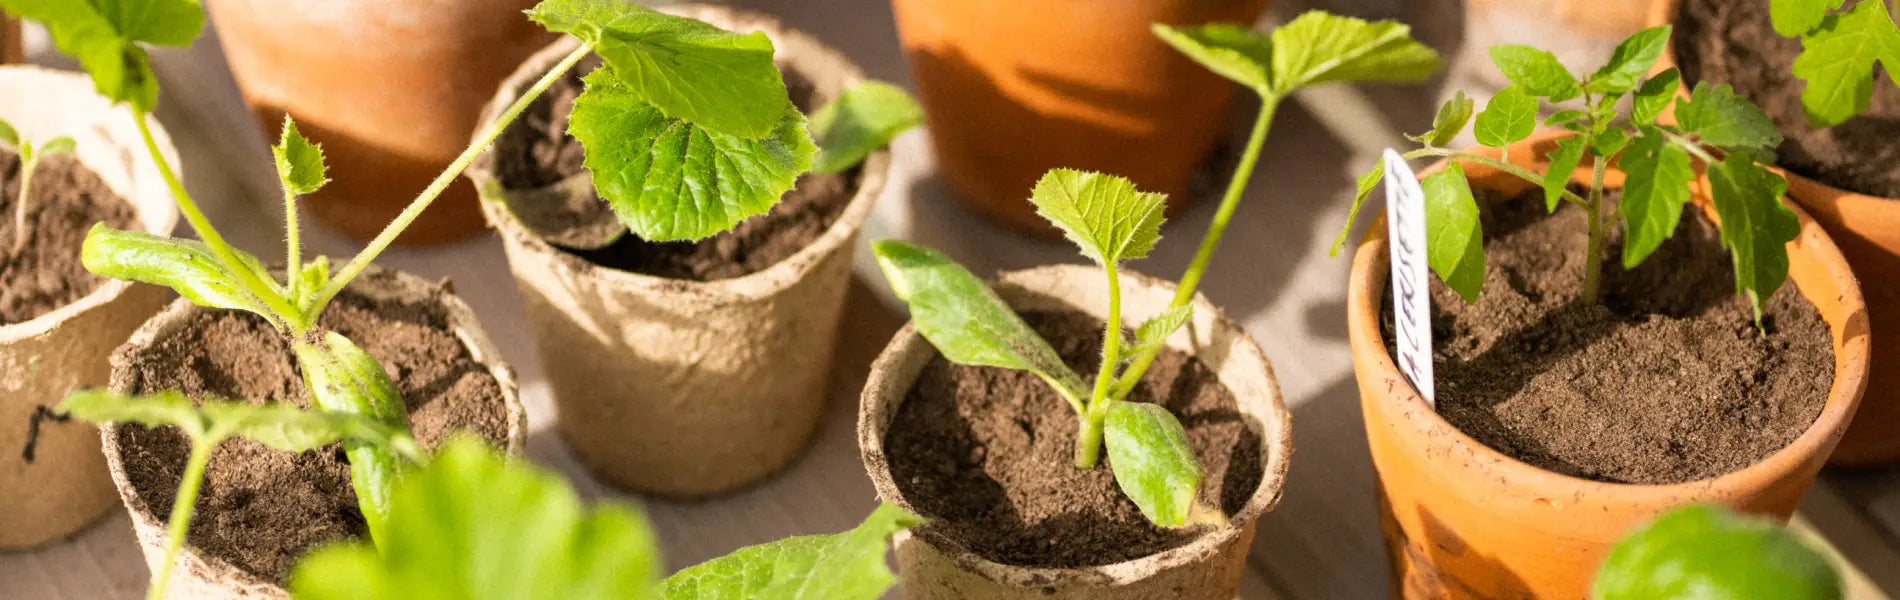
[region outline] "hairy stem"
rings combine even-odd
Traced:
[[[1594,161],[1592,183],[1585,208],[1588,227],[1588,241],[1584,266],[1583,299],[1587,302],[1594,303],[1598,301],[1603,259],[1605,228],[1603,222],[1604,218],[1601,208],[1603,182],[1607,165],[1607,159]]]
[[[583,44],[547,73],[519,98],[423,190],[417,198],[326,284],[309,305],[310,315],[319,314],[327,303],[357,276],[428,208],[432,203],[467,167],[510,124],[549,87],[575,65],[592,52],[593,44]]]
[[[31,157],[30,153],[23,149],[21,153],[23,160],[20,167],[20,182],[17,203],[13,220],[15,235],[11,251],[12,255],[17,256],[24,250],[31,233],[27,223],[28,205],[30,198],[30,186],[38,161],[37,157]]]
[[[174,501],[167,528],[167,540],[164,557],[153,577],[146,596],[147,600],[163,600],[174,566],[185,540],[202,480],[212,451],[218,445],[218,440],[208,439],[195,439]]]
[[[303,297],[302,272],[300,241],[300,230],[298,220],[297,195],[288,185],[284,185],[285,228],[286,234],[286,268],[288,295],[292,299],[300,301]]]
[[[1103,428],[1106,412],[1091,408],[1078,416],[1080,426],[1075,455],[1076,468],[1089,470],[1098,464],[1101,449],[1103,445]]]
[[[1076,451],[1076,467],[1084,469],[1093,468],[1097,462],[1101,442],[1100,419],[1096,418],[1115,381],[1115,373],[1119,360],[1122,323],[1121,318],[1121,300],[1117,265],[1113,263],[1104,264],[1107,277],[1109,301],[1100,366],[1092,393],[1086,408],[1079,416],[1083,426],[1079,433]]]

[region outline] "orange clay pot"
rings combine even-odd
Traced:
[[[893,0],[897,28],[914,75],[915,87],[928,114],[940,170],[972,209],[998,222],[1023,231],[1054,235],[1056,231],[1036,214],[1026,198],[1037,179],[1049,169],[1067,167],[1109,172],[1132,178],[1142,189],[1168,193],[1170,213],[1185,209],[1190,180],[1222,131],[1236,86],[1193,63],[1150,33],[1155,22],[1179,25],[1224,21],[1251,24],[1265,8],[1268,0]]]
[[[344,234],[364,241],[378,233],[466,147],[483,105],[513,68],[556,37],[528,20],[522,12],[537,3],[532,0],[206,0],[222,45],[241,92],[270,139],[275,140],[286,112],[296,119],[303,134],[324,145],[333,182],[303,202],[311,215]],[[472,186],[459,178],[398,241],[413,244],[440,243],[467,237],[485,227]]]
[[[1356,253],[1351,274],[1348,304],[1350,339],[1370,451],[1379,476],[1382,525],[1394,574],[1394,594],[1410,598],[1583,598],[1603,555],[1632,527],[1674,507],[1706,501],[1783,520],[1791,514],[1846,428],[1867,380],[1869,346],[1868,319],[1857,284],[1843,257],[1821,228],[1797,208],[1802,232],[1788,245],[1791,281],[1831,325],[1836,366],[1832,388],[1817,420],[1790,445],[1743,469],[1714,478],[1673,485],[1604,484],[1535,468],[1481,445],[1439,417],[1396,368],[1379,334],[1380,306],[1389,274],[1385,223],[1376,223]],[[1510,156],[1521,165],[1537,170],[1561,133],[1546,133],[1512,146]],[[1509,192],[1524,190],[1529,183],[1487,168],[1464,164],[1473,186]],[[1606,185],[1620,187],[1623,173],[1611,169]],[[1707,179],[1697,183],[1697,202],[1705,204]],[[1587,183],[1588,169],[1579,169],[1579,181]]]
[[[1873,334],[1868,390],[1854,419],[1829,462],[1838,466],[1865,466],[1900,461],[1900,409],[1900,199],[1871,196],[1841,189],[1777,168],[1789,182],[1787,196],[1808,213],[1836,243],[1862,285]],[[1649,26],[1673,24],[1679,4],[1678,0],[1657,0],[1650,5]],[[1676,66],[1672,46],[1659,61],[1656,71]],[[1678,94],[1687,98],[1686,88]]]

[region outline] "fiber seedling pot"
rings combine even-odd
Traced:
[[[972,210],[1013,229],[1054,237],[1056,231],[1037,215],[1024,194],[1050,168],[1076,168],[1117,174],[1132,179],[1140,189],[1169,194],[1171,215],[1187,208],[1190,181],[1222,131],[1236,86],[1188,60],[1150,32],[1151,23],[1185,26],[1224,21],[1250,26],[1267,6],[1268,0],[1146,0],[1135,2],[1090,3],[1062,0],[892,0],[897,29],[912,70],[916,91],[930,118],[930,133],[941,171]]]
[[[1900,415],[1900,198],[1850,191],[1782,168],[1777,170],[1789,181],[1788,195],[1830,235],[1860,280],[1874,334],[1868,390],[1853,421],[1829,462],[1836,465],[1856,466],[1900,462]],[[1650,6],[1649,23],[1653,26],[1676,22],[1680,0],[1657,0]],[[1888,171],[1887,159],[1866,152],[1866,170]],[[1677,66],[1674,40],[1657,68]],[[1864,126],[1871,117],[1863,116],[1834,127],[1841,130]],[[1879,89],[1892,84],[1875,80],[1878,95],[1893,91]],[[1778,119],[1776,124],[1787,135],[1789,127]],[[1752,92],[1738,87],[1737,92],[1746,97]],[[1798,80],[1791,83],[1797,91],[1801,84]],[[1685,79],[1684,86],[1695,83]]]
[[[469,175],[484,192],[483,209],[500,233],[529,317],[558,412],[559,431],[577,457],[597,475],[623,488],[676,497],[698,497],[740,489],[781,470],[802,452],[821,414],[858,233],[884,184],[890,159],[888,151],[875,152],[860,166],[856,190],[835,220],[805,247],[765,269],[733,278],[698,281],[655,276],[607,267],[553,245],[528,229],[496,195],[542,191],[504,189],[497,174],[497,150],[489,149],[469,168]],[[833,49],[766,16],[719,7],[687,5],[666,10],[734,31],[763,31],[773,40],[780,69],[811,84],[816,106],[863,78],[859,70]],[[534,56],[508,79],[484,115],[488,123],[578,44],[567,37]]]
[[[1198,357],[1235,396],[1243,423],[1261,437],[1261,479],[1241,509],[1232,514],[1228,525],[1207,531],[1185,545],[1123,562],[1083,568],[1033,568],[993,562],[952,542],[945,544],[913,531],[899,532],[892,540],[907,596],[916,600],[1066,598],[1100,600],[1170,598],[1198,600],[1234,599],[1254,533],[1256,520],[1280,500],[1292,450],[1290,420],[1270,364],[1247,333],[1204,298],[1196,296],[1191,321],[1167,341],[1169,348]],[[920,373],[939,353],[911,324],[900,330],[875,362],[860,404],[858,433],[861,455],[880,497],[914,512],[918,509],[895,481],[885,437]],[[1077,310],[1100,320],[1107,317],[1107,287],[1100,270],[1094,267],[1059,265],[1002,273],[994,287],[1000,297],[1018,311]],[[1125,272],[1122,278],[1126,315],[1156,315],[1172,301],[1173,284]]]
[[[26,463],[20,450],[27,445],[28,422],[38,406],[53,407],[71,388],[104,385],[110,372],[106,357],[172,296],[161,288],[99,278],[96,288],[75,301],[23,322],[0,325],[0,424],[0,511],[0,550],[33,546],[67,536],[106,513],[113,504],[111,486],[94,428],[84,423],[46,423],[37,439],[34,462]],[[63,134],[76,139],[73,157],[129,205],[134,218],[128,228],[168,236],[178,219],[168,188],[147,156],[132,118],[97,95],[88,77],[27,67],[0,67],[0,89],[33,91],[0,96],[0,117],[16,126],[24,139],[36,144]],[[176,164],[176,152],[155,120],[150,124],[160,153]],[[34,192],[54,184],[50,178],[35,179]],[[76,264],[79,248],[76,237],[68,250]],[[13,197],[9,196],[4,218],[10,223]],[[28,246],[27,252],[48,252],[46,248]],[[91,223],[79,223],[80,237]],[[45,159],[39,167],[46,170],[53,159]],[[9,184],[6,194],[17,194]]]
[[[521,61],[556,37],[522,15],[537,0],[207,0],[207,5],[235,79],[267,137],[274,140],[286,113],[295,118],[303,133],[323,146],[333,182],[303,202],[310,214],[338,231],[363,241],[377,234],[466,147],[483,106],[498,83]],[[442,243],[467,237],[484,229],[473,188],[458,181],[398,239],[400,243]]]
[[[391,356],[378,355],[378,342],[359,334],[356,341],[386,366],[411,403],[410,416],[419,441],[426,446],[448,435],[447,427],[426,424],[419,415],[412,387],[429,389],[429,403],[443,403],[452,418],[431,422],[482,421],[501,435],[490,439],[511,454],[520,454],[526,439],[525,415],[512,369],[505,365],[470,308],[444,284],[372,265],[325,312],[334,313],[355,297],[382,308],[371,309],[382,324],[378,330],[392,338],[423,327],[453,336],[449,345],[466,354],[451,360],[434,357],[406,367],[395,366]],[[275,462],[256,470],[245,483],[266,486],[249,498],[217,500],[215,480],[208,479],[199,498],[190,536],[177,558],[169,590],[171,597],[201,599],[289,599],[280,581],[259,576],[220,553],[205,549],[199,536],[233,505],[266,504],[288,497],[324,492],[327,485],[348,489],[347,467],[335,467],[335,482],[315,483],[309,479],[309,461],[343,461],[341,450],[319,449],[293,455],[269,450],[245,440],[226,440],[210,461],[211,477],[225,458],[240,452],[276,453],[294,461],[280,470]],[[149,454],[166,452],[154,430],[114,423],[101,429],[104,452],[148,567],[156,571],[165,554],[171,493],[149,495],[134,482],[157,477],[178,478],[178,472],[133,473],[133,465],[149,463]],[[143,362],[162,353],[166,344],[189,343],[184,336],[213,328],[202,325],[205,318],[233,312],[203,308],[180,298],[145,324],[112,357],[112,390],[124,393],[146,392],[154,365]],[[223,375],[241,374],[244,363],[268,360],[266,353],[281,351],[285,371],[292,371],[288,348],[250,348],[244,356],[211,356],[207,353],[228,351],[238,344],[206,342],[211,349],[184,358],[190,364],[211,364]],[[283,524],[263,518],[228,517],[241,523],[240,537],[286,535]],[[483,385],[486,379],[499,389],[476,393],[485,400],[476,405],[454,390]],[[287,548],[283,558],[294,558],[315,548]],[[341,511],[352,512],[357,507],[352,493]],[[265,325],[256,325],[259,335],[277,335]],[[417,314],[439,314],[435,325]],[[272,384],[241,381],[232,384],[240,387]],[[183,465],[182,451],[172,469]],[[233,445],[249,445],[235,452]]]
[[[1869,342],[1867,317],[1853,273],[1826,234],[1797,208],[1802,231],[1788,246],[1790,283],[1816,307],[1830,330],[1834,357],[1832,385],[1817,418],[1792,443],[1741,469],[1706,479],[1671,485],[1641,485],[1598,482],[1539,469],[1485,446],[1443,419],[1397,369],[1380,334],[1381,303],[1389,277],[1385,223],[1376,223],[1354,257],[1348,303],[1350,337],[1369,446],[1380,480],[1382,524],[1394,573],[1394,593],[1409,598],[1583,597],[1603,555],[1630,529],[1672,508],[1699,502],[1720,504],[1745,512],[1786,520],[1846,429],[1866,382]],[[1511,146],[1510,157],[1518,164],[1537,171],[1559,134],[1545,133]],[[1468,163],[1465,168],[1473,187],[1507,192],[1527,189],[1522,180]],[[1620,187],[1623,174],[1612,169],[1605,187]],[[1707,178],[1696,184],[1697,203],[1705,202]],[[1579,169],[1577,181],[1587,183],[1588,169]],[[1496,158],[1495,148],[1482,153]]]

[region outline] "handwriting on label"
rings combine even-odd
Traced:
[[[1423,192],[1416,176],[1396,151],[1387,148],[1384,153],[1384,187],[1386,192],[1393,303],[1396,329],[1395,342],[1398,366],[1428,403],[1435,406],[1433,381],[1429,275],[1426,240],[1426,218]]]

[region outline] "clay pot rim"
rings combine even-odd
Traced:
[[[938,548],[962,568],[998,582],[1035,582],[1039,585],[1089,584],[1114,585],[1130,583],[1159,572],[1185,566],[1211,555],[1247,531],[1249,526],[1279,502],[1283,495],[1292,452],[1291,419],[1270,361],[1248,332],[1198,291],[1193,301],[1194,324],[1208,322],[1232,337],[1229,346],[1237,349],[1226,359],[1257,363],[1265,376],[1269,396],[1238,407],[1261,426],[1263,462],[1261,482],[1241,510],[1230,517],[1229,524],[1200,536],[1184,545],[1134,559],[1103,565],[1070,568],[1034,567],[998,563],[961,548]],[[858,445],[864,465],[880,497],[916,514],[917,510],[897,486],[889,469],[883,439],[889,424],[875,424],[874,406],[880,402],[881,389],[898,384],[895,377],[883,377],[916,353],[936,354],[938,350],[917,332],[914,323],[907,323],[877,357],[861,398],[858,419]],[[1057,264],[999,273],[995,285],[1011,284],[1034,290],[1034,283],[1065,272],[1097,276],[1097,267],[1072,264]],[[1123,289],[1157,288],[1171,291],[1175,283],[1123,268],[1122,275]],[[928,543],[926,539],[906,530],[897,534]],[[1186,351],[1190,349],[1170,338],[1170,348]],[[900,382],[905,390],[915,381]]]
[[[595,280],[620,288],[644,288],[663,293],[690,294],[738,302],[770,296],[805,278],[833,250],[848,243],[862,226],[886,184],[892,162],[891,148],[885,147],[869,155],[860,165],[856,191],[836,220],[820,236],[789,257],[762,270],[733,278],[705,281],[667,278],[605,267],[553,247],[516,218],[501,199],[492,197],[489,187],[500,188],[499,178],[494,174],[495,148],[491,143],[465,171],[481,197],[482,208],[492,226],[530,252],[540,256],[565,278]],[[866,79],[859,68],[837,51],[805,33],[782,25],[774,18],[760,13],[714,5],[693,4],[664,7],[661,11],[708,21],[725,28],[762,30],[774,42],[778,57],[788,61],[785,68],[805,73],[838,73],[846,87]],[[483,128],[492,123],[530,85],[581,44],[575,37],[564,36],[526,60],[503,84],[482,115]],[[808,76],[815,86],[821,77]]]
[[[108,305],[128,290],[134,283],[105,277],[98,287],[79,299],[29,320],[0,326],[0,344],[12,343],[42,335],[81,315]],[[101,101],[85,74],[51,70],[34,66],[0,65],[0,87],[11,89],[37,89],[41,96],[55,102],[59,96],[73,95]],[[136,190],[120,189],[107,178],[107,185],[133,208],[134,216],[145,232],[157,235],[170,235],[179,218],[175,205],[167,197],[162,204],[165,209],[154,212],[136,200]],[[147,117],[153,141],[166,161],[173,165],[181,164],[167,132],[155,117]],[[96,129],[107,129],[122,119],[129,127],[132,117],[117,110],[111,104],[101,104],[105,109],[92,120]],[[144,149],[128,144],[121,145],[136,156],[138,167],[151,166]],[[104,171],[86,159],[87,152],[72,155],[89,169],[99,173]]]
[[[1439,416],[1410,384],[1397,386],[1373,401],[1398,403],[1395,411],[1408,417],[1389,426],[1413,430],[1405,438],[1444,440],[1442,448],[1457,447],[1462,459],[1479,462],[1503,480],[1522,482],[1505,488],[1517,494],[1551,503],[1539,490],[1560,489],[1587,496],[1615,494],[1634,504],[1686,497],[1704,497],[1715,491],[1745,489],[1745,482],[1764,481],[1806,468],[1803,456],[1826,455],[1818,449],[1832,448],[1853,415],[1866,382],[1870,341],[1866,331],[1866,310],[1857,282],[1836,245],[1795,202],[1784,202],[1800,219],[1799,252],[1814,255],[1827,266],[1830,278],[1842,285],[1838,300],[1846,329],[1860,328],[1842,341],[1830,322],[1830,337],[1841,344],[1834,354],[1834,379],[1822,410],[1800,436],[1785,446],[1742,469],[1707,478],[1674,484],[1638,484],[1595,481],[1541,469],[1495,450],[1474,439]],[[1386,349],[1377,324],[1389,258],[1385,223],[1382,215],[1371,227],[1356,252],[1349,281],[1349,342],[1355,354],[1377,357],[1368,367],[1390,381],[1405,381]],[[1543,131],[1513,145],[1512,157],[1533,156],[1540,164],[1544,159],[1535,149],[1572,134],[1566,131]],[[1442,170],[1448,161],[1442,160],[1419,172],[1423,175]],[[1588,170],[1578,169],[1572,181],[1588,185]],[[1485,147],[1478,152],[1496,158],[1499,151]],[[1698,187],[1707,186],[1704,175]]]
[[[437,297],[445,310],[449,328],[469,351],[473,360],[483,366],[501,388],[507,422],[507,453],[518,456],[525,447],[527,433],[525,406],[521,403],[516,377],[477,320],[474,310],[450,290]],[[129,384],[123,374],[130,366],[134,350],[151,344],[185,326],[187,318],[199,313],[217,310],[198,306],[180,297],[140,327],[129,340],[111,355],[112,389],[125,389]],[[123,456],[125,449],[118,441],[122,423],[112,422],[100,426],[102,446],[115,487],[135,525],[163,532],[168,515],[158,515],[130,482]],[[286,596],[281,585],[261,579],[214,554],[204,553],[188,541],[180,550],[178,559],[184,566],[174,571],[173,578],[196,573],[220,585],[239,586],[272,597]],[[427,298],[437,290],[449,287],[446,282],[434,283],[405,272],[373,264],[348,286],[349,290],[378,297]]]

